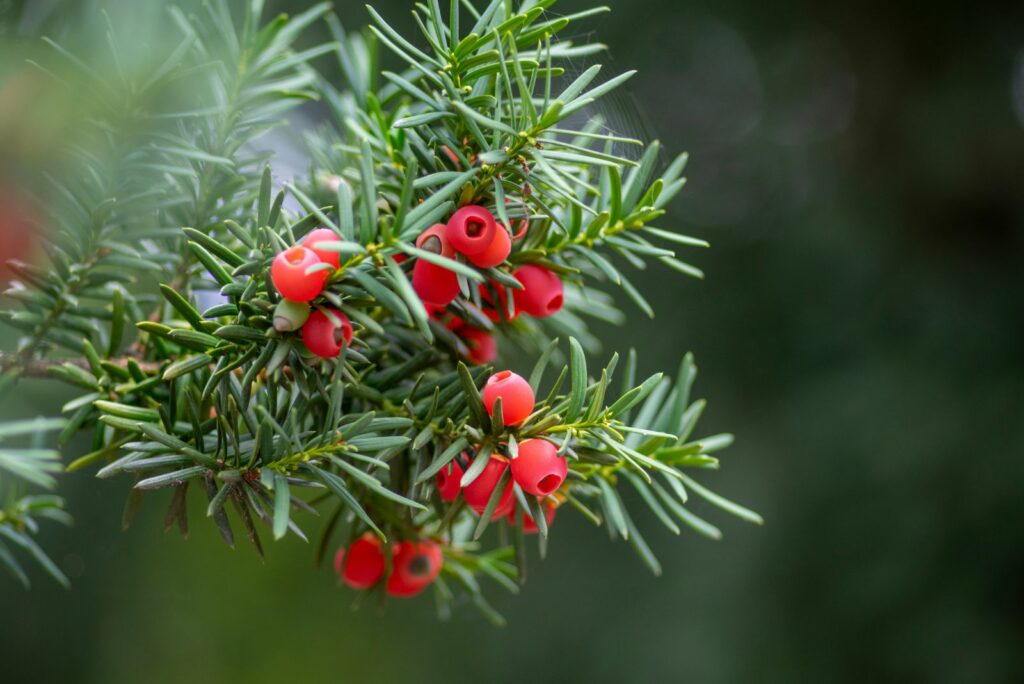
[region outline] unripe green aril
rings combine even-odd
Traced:
[[[310,306],[305,302],[299,302],[282,299],[275,308],[273,316],[273,324],[275,329],[279,332],[289,332],[298,330],[304,325],[310,314]]]

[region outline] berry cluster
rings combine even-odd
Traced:
[[[319,306],[312,310],[309,304],[321,294],[331,273],[340,267],[339,253],[329,247],[340,239],[331,229],[319,228],[312,231],[300,242],[277,255],[271,264],[271,279],[282,299],[274,313],[274,326],[280,332],[301,331],[303,341],[310,352],[322,358],[335,358],[352,339],[353,331],[350,320],[337,309]],[[477,267],[492,268],[505,262],[511,252],[513,236],[497,222],[490,211],[480,205],[467,205],[457,210],[446,224],[435,224],[416,239],[416,247],[450,259],[460,254]],[[511,301],[504,285],[493,280],[480,286],[481,300],[486,304],[483,313],[493,321],[513,320],[523,313],[536,317],[546,317],[558,312],[564,302],[563,283],[557,274],[538,264],[524,264],[511,274],[522,286],[512,291]],[[426,259],[418,259],[412,267],[412,287],[432,316],[439,317],[461,292],[457,273]],[[449,315],[446,324],[467,346],[469,360],[476,364],[490,363],[497,357],[497,343],[490,332],[471,325],[457,316]],[[405,259],[401,255],[395,259],[400,263]]]
[[[340,548],[335,557],[334,570],[344,582],[354,589],[365,590],[374,587],[387,575],[385,589],[391,597],[411,597],[420,593],[433,582],[440,572],[443,565],[443,554],[439,544],[429,539],[417,541],[406,540],[392,545],[389,550],[391,561],[391,571],[388,575],[388,560],[381,542],[374,534],[367,532],[357,539],[347,548]]]
[[[556,493],[568,475],[567,463],[549,440],[534,438],[520,442],[511,457],[494,454],[477,477],[463,487],[462,481],[470,467],[468,454],[464,452],[438,473],[436,481],[440,497],[444,502],[453,503],[461,495],[466,504],[479,516],[483,516],[507,470],[511,469],[511,479],[499,495],[491,517],[492,522],[504,518],[514,525],[516,517],[513,482],[527,495],[537,497],[545,512],[546,524],[552,524],[560,497]],[[430,539],[399,541],[386,550],[379,538],[368,531],[348,546],[337,550],[334,567],[341,580],[354,589],[365,590],[373,588],[386,578],[385,591],[393,597],[410,597],[419,594],[436,579],[443,565],[443,553],[439,543]],[[505,425],[512,427],[523,424],[533,412],[535,404],[534,394],[528,382],[518,374],[505,370],[491,376],[484,387],[483,396],[484,405],[491,417],[499,409]],[[522,527],[525,534],[538,534],[538,525],[529,512],[524,510]],[[389,573],[388,553],[391,560]]]
[[[568,476],[568,467],[564,457],[559,456],[556,446],[546,439],[532,438],[520,442],[510,458],[497,454],[491,455],[489,461],[477,477],[463,487],[462,482],[468,467],[468,455],[463,453],[437,475],[437,484],[442,500],[452,503],[461,494],[467,505],[479,515],[483,515],[506,470],[511,468],[511,479],[498,497],[492,516],[492,521],[505,517],[514,523],[515,509],[513,482],[527,495],[538,497],[546,508],[546,517],[549,523],[553,520],[556,502],[551,498]],[[526,379],[508,370],[493,374],[486,383],[483,393],[484,406],[492,417],[499,405],[503,422],[507,426],[521,425],[533,411],[535,403],[534,394]],[[524,532],[537,532],[536,521],[524,510]]]
[[[436,224],[422,233],[416,240],[417,247],[451,259],[460,254],[479,268],[492,268],[504,262],[511,252],[513,238],[503,226],[499,225],[490,211],[480,205],[467,205],[456,211],[447,224]],[[543,266],[528,263],[515,270],[512,275],[522,286],[511,293],[513,306],[510,310],[505,286],[495,281],[480,286],[481,300],[490,306],[483,311],[492,320],[514,320],[521,312],[538,318],[556,314],[562,307],[564,299],[562,282],[558,275]],[[440,314],[461,293],[458,278],[454,271],[424,259],[418,259],[413,269],[411,285],[431,313]],[[478,364],[489,363],[497,357],[497,345],[492,335],[453,316],[447,326],[467,343],[470,360]]]
[[[271,279],[282,299],[274,311],[274,327],[280,332],[300,330],[303,341],[310,352],[324,358],[336,358],[354,335],[351,322],[340,310],[319,306],[311,309],[310,303],[321,295],[331,273],[340,267],[339,253],[327,244],[341,239],[330,230],[322,227],[309,233],[300,243],[276,255],[271,267]],[[470,467],[467,453],[462,453],[436,476],[441,499],[451,503],[461,495],[469,508],[482,517],[502,480],[508,481],[494,506],[491,520],[507,519],[511,525],[517,521],[513,483],[543,504],[547,524],[553,521],[558,500],[555,494],[567,476],[567,463],[550,441],[534,438],[522,441],[515,449],[502,448],[509,456],[494,453],[480,473],[463,487],[463,478]],[[344,583],[357,590],[368,590],[383,581],[387,594],[397,597],[416,596],[434,581],[444,564],[441,546],[433,540],[401,541],[386,548],[376,536],[368,532],[337,552],[334,569]],[[420,235],[415,244],[420,248],[454,260],[459,253],[479,268],[491,268],[504,262],[511,252],[512,238],[485,207],[470,205],[457,210],[447,224],[436,224]],[[543,318],[559,311],[563,303],[562,279],[545,267],[529,264],[521,266],[512,274],[523,287],[512,292],[510,311],[505,287],[494,281],[481,288],[481,300],[493,307],[483,311],[492,320],[512,320],[522,313]],[[534,411],[535,396],[527,380],[507,369],[491,376],[483,390],[483,403],[490,416],[500,410],[503,425],[513,427],[523,424]],[[412,270],[412,286],[432,315],[439,316],[461,291],[456,273],[425,259],[417,259]],[[471,360],[481,365],[495,359],[498,348],[492,335],[451,315],[446,325],[467,342]],[[538,525],[528,511],[522,511],[524,533],[538,533]],[[505,478],[506,469],[511,470],[511,481]]]
[[[280,333],[301,329],[301,336],[308,350],[315,355],[324,358],[335,358],[340,354],[343,347],[351,342],[353,330],[350,320],[341,312],[333,308],[319,307],[312,311],[308,303],[321,294],[331,271],[338,269],[340,265],[340,256],[338,252],[323,248],[331,242],[339,242],[340,238],[327,228],[320,228],[310,232],[300,244],[287,249],[276,256],[271,265],[271,278],[276,289],[283,298],[274,311],[274,326]],[[322,264],[327,264],[331,268],[316,268]]]

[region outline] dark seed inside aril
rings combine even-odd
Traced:
[[[440,238],[435,235],[431,235],[424,240],[421,246],[423,250],[436,254],[441,254],[442,250],[442,243]]]
[[[417,556],[410,562],[409,569],[412,574],[417,576],[429,574],[430,566],[429,559],[423,554]]]

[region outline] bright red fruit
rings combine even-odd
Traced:
[[[518,444],[518,455],[512,459],[511,468],[513,479],[524,492],[536,496],[546,496],[558,489],[565,480],[568,470],[565,458],[558,456],[556,446],[543,439],[528,439]]]
[[[524,219],[519,222],[517,231],[512,237],[513,241],[517,241],[523,238],[527,234],[530,224],[530,220]]]
[[[302,246],[294,246],[277,255],[272,263],[271,270],[271,277],[274,285],[283,298],[295,301],[310,301],[321,293],[329,271],[321,270],[307,275],[306,270],[310,267],[322,263],[314,252]]]
[[[502,407],[502,418],[505,426],[514,426],[523,422],[533,411],[535,404],[535,399],[533,391],[528,382],[521,376],[511,371],[505,370],[494,374],[488,380],[483,391],[483,402],[489,414],[493,416],[493,406],[500,396]]]
[[[348,345],[351,341],[353,334],[353,330],[350,320],[341,312],[333,309],[323,310],[318,309],[310,314],[301,331],[302,338],[308,350],[314,354],[323,358],[333,358],[339,356],[343,344]]]
[[[415,542],[406,540],[397,545],[393,558],[393,569],[386,586],[387,594],[396,597],[410,597],[418,594],[433,582],[440,572],[443,564],[443,556],[440,545],[430,540]]]
[[[490,499],[501,478],[508,466],[507,459],[493,454],[481,474],[462,490],[463,497],[468,505],[479,515],[483,514]],[[510,480],[501,494],[491,519],[496,519],[507,515],[514,507],[513,488]]]
[[[511,239],[507,231],[503,227],[498,226],[494,234],[494,238],[484,251],[475,255],[467,255],[468,259],[477,266],[483,268],[488,268],[496,266],[504,262],[511,252]]]
[[[483,313],[492,321],[497,322],[502,320],[511,321],[518,317],[520,312],[513,298],[513,311],[509,311],[509,305],[507,297],[507,289],[495,281],[490,281],[490,288],[482,282],[479,287],[482,303],[489,304],[494,308],[484,308]]]
[[[421,258],[417,260],[413,269],[412,282],[413,289],[428,308],[444,308],[459,295],[459,287],[457,277],[454,272]],[[446,225],[436,224],[421,234],[416,241],[417,247],[448,258],[454,258],[455,250],[448,238]]]
[[[412,284],[414,290],[427,307],[444,308],[459,295],[459,286],[457,276],[454,272],[423,259],[417,259],[413,269]]]
[[[524,511],[522,526],[524,534],[537,534],[539,531],[538,525],[530,513]],[[553,522],[557,508],[555,504],[551,503],[549,499],[541,503],[544,508],[546,521],[549,529]],[[516,512],[514,509],[508,516],[509,523],[513,525],[516,523]]]
[[[340,265],[340,253],[316,248],[317,243],[341,242],[341,238],[328,228],[319,228],[310,232],[302,241],[302,245],[315,253],[322,262],[331,264],[336,270]]]
[[[447,224],[447,236],[453,247],[468,257],[483,254],[493,242],[498,227],[494,218],[490,211],[478,205],[468,205],[456,211]]]
[[[335,563],[335,568],[347,585],[355,589],[369,589],[383,578],[386,567],[385,557],[378,538],[371,533],[366,533],[351,544],[347,551],[339,550]]]
[[[468,359],[478,365],[488,364],[496,359],[498,350],[496,341],[491,333],[463,325],[454,332],[464,339],[469,349]]]
[[[447,231],[447,227],[443,224],[435,224],[426,230],[417,237],[416,246],[427,251],[449,258],[454,258],[455,254],[455,249],[448,238]]]
[[[536,317],[546,317],[558,312],[562,308],[564,301],[564,291],[563,284],[559,276],[546,268],[531,264],[527,264],[517,269],[513,274],[523,285],[525,289],[513,291],[513,298],[517,309]]]
[[[453,314],[448,316],[445,323],[445,327],[450,331],[457,332],[462,328],[467,326],[466,322],[461,318]]]
[[[447,307],[437,307],[424,303],[424,307],[426,310],[428,317],[433,320],[439,320],[443,319],[447,312]]]
[[[464,469],[459,462],[460,457],[456,457],[451,463],[449,473],[449,466],[446,466],[439,471],[437,477],[437,484],[442,500],[446,502],[452,502],[457,498],[461,490],[461,479],[464,473]],[[466,454],[463,452],[462,457]]]

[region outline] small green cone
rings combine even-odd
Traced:
[[[274,310],[273,319],[274,328],[279,332],[288,332],[297,330],[302,327],[308,318],[310,313],[310,308],[308,304],[303,302],[296,302],[282,299]]]

